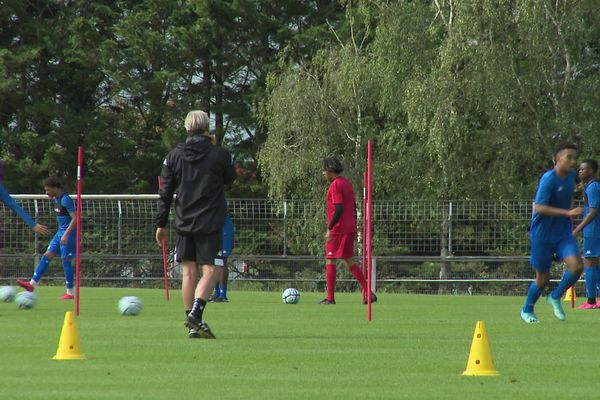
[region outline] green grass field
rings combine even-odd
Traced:
[[[82,288],[81,314],[76,320],[85,360],[53,361],[66,311],[74,310],[74,303],[57,300],[63,289],[52,287],[40,287],[37,307],[32,310],[18,310],[14,303],[0,303],[0,394],[3,399],[296,399],[542,399],[595,398],[600,390],[594,374],[598,370],[600,342],[598,332],[599,310],[582,311],[567,309],[567,322],[556,321],[542,298],[536,310],[542,324],[529,326],[520,321],[518,311],[523,299],[515,297],[439,296],[380,294],[380,303],[373,305],[373,320],[368,322],[359,294],[338,294],[335,307],[315,304],[324,294],[303,292],[299,305],[284,305],[279,293],[231,291],[229,304],[210,304],[204,314],[218,340],[190,340],[182,323],[184,316],[178,291],[171,291],[171,301],[167,304],[162,290]],[[496,366],[500,375],[496,377],[461,377],[465,368],[477,319],[485,322]],[[116,310],[117,299],[126,295],[136,295],[144,301],[143,313],[136,317],[122,317]]]

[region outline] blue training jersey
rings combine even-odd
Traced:
[[[564,179],[560,178],[554,169],[545,172],[539,182],[534,202],[538,205],[542,205],[569,210],[572,206],[572,198],[574,193],[576,173],[573,171]],[[572,234],[572,225],[570,217],[558,216],[546,216],[538,214],[534,211],[532,215],[530,234],[532,241],[534,238],[543,242],[552,243],[569,236]]]
[[[222,228],[222,254],[224,258],[230,256],[234,246],[234,227],[232,219],[229,214],[227,214],[225,220],[224,224]]]
[[[598,209],[600,206],[600,182],[594,180],[587,183],[585,187],[584,194],[584,210],[583,219],[590,213],[590,208],[594,208]],[[583,236],[586,237],[600,238],[600,219],[597,215],[590,223],[583,228]]]
[[[70,196],[67,193],[63,192],[62,195],[54,199],[55,203],[55,210],[57,213],[58,227],[59,231],[65,231],[68,227],[72,219],[69,213],[75,212],[76,208],[74,203]]]
[[[34,228],[36,224],[32,217],[19,205],[16,202],[10,195],[3,185],[0,183],[0,201],[1,201],[15,212],[30,228]]]

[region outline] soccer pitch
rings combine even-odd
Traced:
[[[230,292],[230,303],[208,305],[204,315],[218,340],[189,340],[183,324],[184,315],[178,291],[171,291],[171,302],[166,302],[163,290],[96,288],[82,288],[81,314],[76,321],[85,360],[61,361],[51,360],[57,349],[65,312],[74,310],[74,303],[57,300],[63,288],[43,286],[37,290],[38,304],[33,310],[18,310],[14,303],[0,303],[0,341],[2,352],[0,367],[0,395],[6,399],[419,399],[534,399],[595,398],[598,392],[596,379],[580,379],[598,369],[600,341],[597,331],[600,310],[583,311],[567,309],[567,322],[560,322],[552,317],[550,307],[541,298],[536,310],[541,321],[540,325],[527,325],[519,319],[522,297],[442,296],[379,294],[380,302],[373,305],[373,320],[369,323],[359,294],[337,293],[337,305],[317,305],[323,293],[303,293],[299,305],[282,304],[280,292]],[[495,365],[500,375],[495,377],[463,377],[477,319],[485,321]],[[116,310],[117,299],[127,295],[139,296],[145,304],[141,316],[122,317]]]

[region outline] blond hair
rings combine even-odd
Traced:
[[[195,110],[188,113],[185,119],[185,128],[188,135],[199,134],[203,134],[208,133],[209,129],[209,118],[207,113],[203,111],[199,110]]]

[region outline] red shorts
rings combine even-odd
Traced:
[[[326,241],[326,259],[346,259],[354,257],[354,244],[356,233],[350,232],[351,233],[332,234],[329,241]]]

